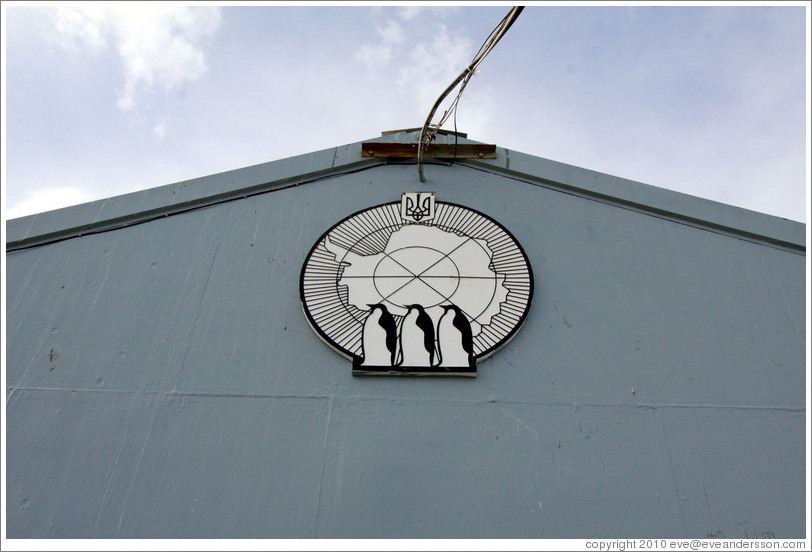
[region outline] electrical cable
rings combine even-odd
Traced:
[[[421,129],[418,145],[418,155],[417,153],[419,179],[421,183],[426,182],[423,172],[422,156],[425,150],[436,135],[439,129],[452,113],[455,115],[455,129],[456,127],[456,109],[462,93],[470,79],[474,74],[481,61],[486,57],[516,20],[524,7],[515,5],[488,36],[470,64],[461,73],[445,90],[436,101]],[[430,132],[431,121],[440,105],[446,97],[461,82],[460,89],[449,107],[434,128]]]

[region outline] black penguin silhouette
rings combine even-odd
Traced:
[[[443,305],[444,313],[439,320],[438,327],[439,348],[441,359],[441,366],[473,366],[473,347],[472,330],[468,319],[457,305]]]
[[[404,331],[409,331],[408,324],[413,311],[417,311],[417,315],[413,322],[416,328],[422,335],[422,344],[428,356],[428,365],[423,362],[413,362],[411,359],[422,356],[416,351],[403,350],[403,345],[401,348],[403,356],[403,362],[404,366],[408,365],[423,366],[433,366],[435,355],[435,335],[434,326],[431,317],[427,314],[422,306],[418,304],[408,305],[408,311],[404,320],[404,324],[401,328],[401,337],[402,343]]]
[[[370,304],[370,314],[365,325],[363,336],[364,340],[363,344],[364,348],[364,364],[384,364],[382,352],[378,346],[384,345],[389,357],[388,361],[389,365],[395,365],[396,361],[397,343],[397,330],[394,318],[387,308],[384,304]],[[376,331],[366,324],[375,324],[374,317],[377,310],[380,313],[376,323],[381,329]],[[381,343],[379,331],[382,330],[384,334],[383,344]]]

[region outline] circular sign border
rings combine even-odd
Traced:
[[[436,201],[437,205],[446,205],[469,211],[493,224],[509,238],[520,252],[526,268],[529,287],[526,303],[523,311],[514,325],[498,342],[482,352],[474,356],[475,362],[488,358],[509,342],[524,325],[535,294],[535,278],[530,260],[521,244],[506,227],[489,215],[461,204],[445,201]],[[391,201],[364,208],[344,217],[329,228],[318,237],[304,258],[299,278],[299,292],[302,309],[310,326],[323,342],[338,354],[350,360],[357,359],[357,355],[334,341],[319,325],[313,317],[307,305],[304,286],[305,274],[312,256],[316,250],[329,234],[346,222],[366,212],[388,206],[399,206],[401,201]],[[442,229],[444,227],[428,223],[409,223],[414,224],[430,225]]]

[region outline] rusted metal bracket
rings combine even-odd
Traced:
[[[424,149],[423,158],[456,159],[496,159],[496,144],[443,144],[433,143]],[[362,142],[362,157],[393,158],[416,158],[418,153],[418,143],[394,143]]]

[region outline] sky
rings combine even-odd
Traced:
[[[3,3],[3,217],[9,219],[375,138],[385,131],[422,126],[435,100],[469,62],[512,4],[376,4],[330,5],[135,3]],[[456,128],[473,140],[804,223],[809,215],[809,147],[808,2],[715,5],[704,3],[592,5],[575,1],[566,5],[530,2],[469,83],[457,108]],[[455,130],[450,120],[442,128]]]

